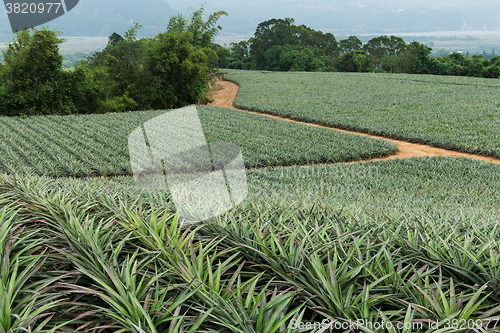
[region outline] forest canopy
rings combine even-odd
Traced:
[[[329,71],[352,72],[381,72],[422,74],[455,75],[495,78],[500,77],[500,56],[473,55],[469,57],[459,53],[455,53],[440,57],[430,57],[432,48],[415,41],[407,43],[400,37],[392,36],[376,36],[363,45],[359,37],[353,36],[337,41],[332,34],[314,30],[303,25],[295,25],[294,18],[272,19],[259,23],[252,38],[232,44],[219,58],[219,66],[226,68],[267,70],[276,71]]]
[[[20,31],[4,52],[4,62],[0,64],[0,115],[10,116],[56,114],[97,113],[176,108],[203,101],[208,91],[209,73],[215,70],[218,55],[213,46],[213,41],[222,28],[217,25],[218,18],[228,13],[221,11],[215,12],[203,20],[203,6],[186,18],[179,14],[170,19],[167,30],[153,37],[138,39],[137,34],[142,25],[136,23],[122,36],[115,32],[109,36],[109,42],[106,48],[77,63],[74,70],[63,70],[63,59],[59,52],[59,45],[64,42],[59,32],[44,28]]]

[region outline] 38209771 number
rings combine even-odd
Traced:
[[[60,2],[58,3],[37,3],[39,4],[33,3],[5,3],[6,9],[8,14],[14,13],[17,14],[21,14],[48,13],[52,12],[57,13],[60,8],[61,4]]]

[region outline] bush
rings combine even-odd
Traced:
[[[192,46],[189,41],[191,37],[189,32],[179,33],[165,32],[157,35],[148,46],[147,53],[147,67],[151,71],[151,75],[153,79],[152,86],[154,89],[149,97],[152,109],[173,108],[195,103],[207,93],[208,89],[206,76],[208,57],[206,53],[207,49]]]
[[[212,45],[207,46],[220,27],[208,29],[222,13],[216,12],[209,20],[210,25],[201,27],[205,34],[203,45],[193,45],[193,31],[174,32],[170,31],[159,34],[153,38],[135,39],[140,25],[136,24],[127,31],[123,37],[115,33],[110,36],[110,43],[103,51],[95,53],[86,60],[77,63],[74,71],[62,71],[63,58],[59,53],[59,46],[64,40],[57,37],[59,33],[45,29],[19,32],[14,40],[4,52],[5,64],[0,64],[0,114],[9,116],[55,114],[120,112],[127,110],[176,108],[195,103],[203,99],[208,91],[208,80],[206,75],[210,65],[215,66],[219,50]]]
[[[372,72],[374,69],[374,67],[369,56],[367,55],[365,51],[349,51],[340,56],[334,63],[334,65],[338,71],[343,72]]]

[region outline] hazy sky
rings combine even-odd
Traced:
[[[295,19],[295,24],[303,24],[317,30],[339,34],[371,34],[426,33],[438,31],[500,31],[500,1],[486,0],[366,0],[255,0],[250,1],[230,0],[187,0],[183,1],[159,0],[80,0],[79,4],[71,12],[49,23],[50,28],[61,27],[65,36],[107,36],[114,32],[123,34],[134,21],[144,25],[140,33],[145,36],[155,34],[165,29],[169,18],[178,13],[185,15],[204,4],[206,14],[219,10],[227,11],[230,15],[220,19],[219,24],[223,27],[221,38],[245,39],[252,35],[260,22],[274,18],[290,17]],[[5,11],[0,9],[0,34],[11,34],[9,22]]]

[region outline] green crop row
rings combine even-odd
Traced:
[[[282,206],[290,203],[302,207],[317,203],[330,210],[353,216],[386,217],[401,218],[405,216],[430,216],[436,218],[446,216],[452,219],[471,221],[477,220],[500,221],[500,165],[478,161],[467,158],[439,157],[423,157],[421,158],[399,159],[352,164],[316,165],[309,167],[296,166],[288,168],[264,169],[252,170],[248,175],[250,186],[249,193],[256,199]]]
[[[349,164],[294,166],[283,168],[266,168],[247,170],[248,195],[239,210],[243,213],[255,205],[269,208],[288,206],[307,208],[315,204],[346,216],[356,216],[369,219],[388,218],[400,219],[415,216],[426,216],[438,219],[443,218],[464,222],[481,220],[491,222],[500,220],[500,166],[467,158],[439,157],[420,157],[422,158],[399,159]],[[135,186],[134,179],[130,177],[118,177],[110,179],[97,177],[86,179],[78,179],[62,178],[51,181],[65,189],[83,193],[87,191],[109,193],[109,187],[131,200],[141,196],[156,209],[160,209],[169,203],[169,192],[143,191]]]
[[[467,152],[500,157],[500,81],[463,77],[448,77],[400,74],[272,72],[242,71],[230,70],[226,78],[238,83],[241,87],[234,103],[240,107],[316,123],[410,141],[428,144],[438,147]]]
[[[14,118],[0,117],[0,166],[4,171],[27,172],[56,177],[62,176],[123,175],[131,175],[128,148],[128,135],[139,125],[166,111],[142,111],[125,113],[69,116],[45,116],[26,118]],[[199,115],[208,142],[233,142],[241,147],[246,166],[251,167],[359,160],[388,155],[398,150],[394,144],[379,140],[279,120],[235,110],[215,107],[198,107]]]
[[[167,193],[138,195],[135,188],[118,181],[102,179],[71,180],[28,177],[0,176],[0,306],[0,328],[7,332],[29,331],[34,326],[37,332],[180,332],[283,332],[298,333],[308,328],[317,333],[336,327],[345,327],[342,331],[375,332],[495,332],[500,312],[500,231],[497,221],[457,219],[409,214],[398,218],[348,215],[319,205],[307,207],[268,205],[251,201],[244,207],[186,229],[179,225]],[[409,170],[397,179],[406,182],[416,175],[434,185],[448,171],[458,171],[456,188],[447,193],[459,192],[480,179],[494,186],[498,185],[498,170],[482,162],[461,160],[456,164],[450,159],[412,159],[406,164]],[[379,166],[389,162],[359,164],[360,169],[379,167],[378,171],[358,177],[373,192],[392,176]],[[278,187],[295,180],[290,177],[277,180],[279,169],[249,171],[249,178],[268,176]],[[328,168],[339,174],[352,172],[350,165]],[[416,184],[411,182],[394,189],[410,194]],[[319,174],[324,170],[315,165],[310,169]],[[437,166],[443,167],[443,175],[432,169]],[[394,330],[387,330],[384,322],[394,326]],[[342,181],[353,177],[345,176],[335,176]],[[397,171],[398,165],[393,164],[388,170]],[[313,185],[319,179],[309,176]],[[393,198],[401,201],[403,192]],[[341,326],[350,322],[355,326]]]

